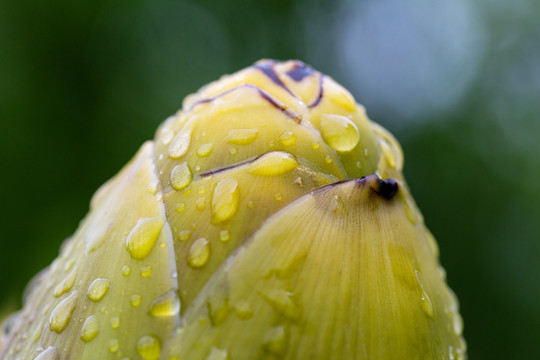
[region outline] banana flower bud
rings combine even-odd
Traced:
[[[466,359],[466,350],[457,300],[445,283],[444,270],[439,266],[437,245],[413,200],[402,175],[403,157],[399,143],[384,129],[370,120],[348,91],[331,79],[298,61],[279,62],[266,60],[208,85],[184,100],[183,109],[160,125],[154,140],[144,143],[134,158],[93,196],[89,212],[73,236],[64,243],[57,259],[33,279],[25,291],[23,308],[4,322],[0,339],[0,359],[62,360],[66,359],[221,360],[285,359],[290,360],[327,359]]]

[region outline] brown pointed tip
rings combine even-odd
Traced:
[[[372,191],[378,195],[388,200],[392,199],[398,190],[398,185],[395,179],[388,179],[384,180],[380,179],[377,175],[374,174],[354,180],[360,185],[365,186],[365,185],[369,186]]]

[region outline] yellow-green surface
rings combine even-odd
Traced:
[[[185,99],[182,111],[163,122],[154,141],[146,142],[127,166],[94,195],[90,211],[72,238],[65,243],[57,260],[33,280],[26,293],[23,309],[5,322],[0,345],[0,355],[7,359],[31,358],[46,359],[358,359],[465,359],[461,320],[455,298],[445,284],[444,271],[438,266],[438,249],[409,193],[402,174],[403,158],[399,144],[390,134],[367,118],[364,110],[345,89],[328,77],[295,60],[281,63],[265,60],[207,86]]]

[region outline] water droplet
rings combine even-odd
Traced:
[[[97,319],[94,315],[92,315],[87,318],[83,325],[81,330],[81,334],[80,338],[85,342],[89,342],[95,338],[98,335],[99,331],[99,325]]]
[[[240,145],[244,145],[251,144],[256,138],[258,134],[258,129],[234,129],[229,131],[228,135],[225,140],[227,142],[233,144]]]
[[[234,147],[233,147],[229,149],[229,154],[234,155],[237,153],[237,149]]]
[[[326,163],[329,164],[333,162],[333,160],[331,156],[330,155],[326,155],[325,160]]]
[[[200,211],[203,211],[205,209],[206,205],[206,201],[204,197],[203,197],[196,199],[196,209]]]
[[[201,186],[198,187],[197,192],[200,194],[204,194],[206,190],[206,188],[205,187],[201,185]]]
[[[120,318],[117,316],[115,316],[111,318],[109,322],[111,328],[113,329],[117,329],[120,325]]]
[[[349,152],[357,145],[360,139],[360,133],[355,123],[347,117],[335,114],[321,114],[320,127],[321,133],[326,143],[335,150],[339,152]]]
[[[157,188],[159,184],[159,179],[155,178],[153,178],[148,185],[146,189],[147,189],[147,191],[153,195],[155,195],[157,191]]]
[[[249,303],[250,302],[244,301],[239,301],[235,306],[236,313],[237,317],[241,320],[245,320],[249,319],[253,316],[253,312]]]
[[[284,146],[291,146],[295,144],[297,138],[295,134],[290,131],[287,131],[281,135],[278,139]]]
[[[161,350],[161,345],[159,339],[154,335],[145,335],[138,340],[136,347],[137,353],[145,360],[158,360],[160,356]]]
[[[396,169],[397,163],[396,155],[395,154],[391,147],[385,141],[381,141],[380,143],[381,149],[382,152],[386,162],[392,169]]]
[[[185,210],[185,203],[181,203],[177,204],[177,205],[175,209],[176,212],[181,213]]]
[[[169,145],[172,140],[174,136],[174,131],[171,129],[169,128],[165,130],[162,135],[162,143],[165,145]]]
[[[69,261],[65,264],[64,268],[64,272],[66,272],[70,270],[73,266],[75,264],[75,260],[73,259]]]
[[[167,317],[174,316],[178,314],[180,310],[180,301],[175,291],[170,291],[159,297],[154,300],[151,305],[148,314],[153,317]]]
[[[210,352],[208,356],[207,356],[205,360],[230,360],[230,357],[227,350],[223,350],[215,347],[212,347]]]
[[[183,162],[183,163],[174,167],[171,173],[170,179],[171,185],[175,190],[179,190],[183,189],[191,183],[193,176],[191,171],[187,163],[188,162]]]
[[[303,181],[301,177],[297,177],[294,181],[294,183],[298,185],[299,186],[304,186]]]
[[[249,202],[248,200],[247,206],[249,209],[253,209],[254,207],[254,202],[250,200]]]
[[[299,165],[297,161],[294,156],[285,152],[277,151],[268,153],[260,157],[249,165],[248,170],[249,173],[252,174],[264,176],[277,176],[288,172],[294,169]]]
[[[54,297],[58,297],[67,292],[70,291],[74,284],[76,276],[76,273],[77,272],[73,271],[55,288],[54,293]]]
[[[362,165],[360,161],[357,161],[356,163],[356,167],[359,169],[363,168],[362,167]]]
[[[415,272],[416,278],[421,289],[421,293],[420,298],[421,302],[421,306],[424,312],[428,317],[433,318],[433,306],[431,301],[429,297],[423,287],[423,285],[420,280],[418,271],[416,269]]]
[[[201,238],[196,240],[191,247],[187,256],[187,261],[189,265],[195,268],[201,267],[205,265],[208,261],[210,254],[210,247],[208,242],[205,238]]]
[[[407,195],[403,192],[400,192],[403,194],[400,196],[404,209],[405,213],[408,219],[411,223],[412,225],[416,225],[416,218],[415,213],[412,206],[411,201]]]
[[[228,178],[220,181],[216,186],[213,194],[212,203],[212,210],[213,216],[212,221],[215,223],[219,223],[229,219],[236,213],[239,201],[239,195],[238,182],[232,178]]]
[[[128,265],[124,265],[122,268],[122,274],[125,276],[129,276],[131,271],[129,266]]]
[[[117,339],[112,339],[109,341],[108,348],[109,352],[114,353],[118,352],[119,348],[119,340]]]
[[[184,230],[179,233],[178,237],[180,241],[187,241],[191,236],[191,232],[188,230]]]
[[[278,193],[274,195],[274,200],[279,201],[281,201],[283,198],[282,194]]]
[[[149,277],[152,273],[152,267],[148,265],[149,266],[145,266],[141,267],[140,274],[143,277]]]
[[[132,295],[130,299],[130,304],[134,307],[138,307],[141,303],[142,299],[140,295],[134,294],[136,295]]]
[[[289,319],[293,320],[297,320],[300,316],[300,311],[299,307],[295,304],[292,297],[293,293],[286,291],[282,289],[270,289],[264,293],[261,293],[261,295],[276,311],[284,316]]]
[[[166,246],[165,242],[160,242],[159,245],[160,248],[164,248]]]
[[[319,142],[314,142],[311,146],[313,150],[317,150],[318,149],[320,145]]]
[[[72,315],[78,298],[77,295],[79,294],[75,290],[71,295],[61,301],[54,309],[51,314],[49,321],[49,325],[51,330],[57,332],[59,335],[63,331],[68,324],[70,320]]]
[[[230,234],[228,230],[221,230],[219,236],[220,241],[226,242],[227,241],[230,239]]]
[[[139,260],[143,259],[149,255],[153,248],[164,224],[163,220],[157,216],[153,218],[140,218],[135,226],[130,233],[126,241],[126,248],[130,253],[132,258]]]
[[[189,148],[190,143],[193,129],[189,122],[184,125],[182,130],[174,137],[168,148],[168,156],[173,159],[177,159],[181,157],[186,153]]]
[[[183,190],[184,195],[189,195],[191,192],[191,187],[188,187]]]
[[[369,156],[369,152],[368,148],[364,148],[364,156],[367,157]]]
[[[278,355],[283,355],[287,349],[288,341],[288,333],[287,329],[283,326],[277,326],[269,329],[267,332],[263,341],[263,348],[267,351],[273,354]]]
[[[201,156],[199,157],[204,157],[209,156],[213,149],[213,145],[212,143],[208,143],[206,144],[202,144],[204,145],[200,146],[196,153],[196,155]]]
[[[40,353],[34,360],[58,360],[60,359],[58,351],[55,347],[49,346],[46,350]]]
[[[197,172],[201,170],[201,166],[197,164],[196,166],[195,164],[194,170]]]
[[[100,301],[102,299],[109,289],[110,285],[110,281],[106,279],[100,278],[94,280],[91,284],[88,289],[87,294],[88,297],[91,301],[96,302]]]

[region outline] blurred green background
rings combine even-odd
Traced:
[[[127,162],[143,141],[151,138],[159,123],[179,108],[184,97],[206,83],[265,57],[280,59],[297,58],[334,77],[354,94],[358,102],[366,106],[369,116],[393,132],[403,145],[406,158],[405,173],[413,193],[441,247],[441,261],[448,273],[448,281],[460,299],[470,359],[540,359],[540,2],[536,0],[418,0],[310,1],[306,0],[220,1],[77,1],[59,0],[52,2],[0,0],[0,197],[1,201],[0,276],[0,308],[17,307],[24,286],[32,276],[53,260],[63,239],[72,234],[87,210],[92,193]]]

